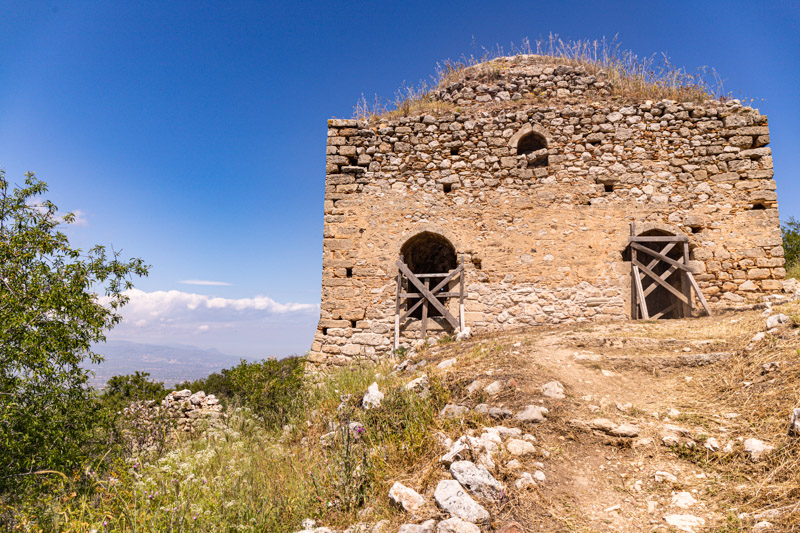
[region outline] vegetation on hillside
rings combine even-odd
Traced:
[[[671,63],[669,56],[664,53],[641,57],[633,52],[622,47],[618,38],[594,40],[584,39],[570,40],[551,33],[545,38],[539,38],[532,42],[526,37],[518,46],[512,43],[509,51],[498,45],[491,49],[483,48],[479,54],[463,55],[458,60],[446,60],[437,64],[432,79],[415,84],[403,84],[390,99],[381,99],[376,95],[371,102],[362,95],[354,108],[354,117],[360,119],[376,119],[415,115],[425,113],[442,113],[455,111],[453,104],[436,100],[431,92],[464,78],[465,73],[475,71],[488,79],[494,75],[499,67],[496,60],[502,58],[521,59],[532,54],[545,57],[549,63],[581,66],[590,74],[604,72],[611,84],[613,97],[656,101],[665,100],[701,102],[711,99],[723,99],[729,97],[724,92],[723,81],[714,68],[700,67],[693,73]]]
[[[800,221],[797,221],[794,217],[790,217],[781,227],[783,248],[784,248],[785,267],[787,272],[787,278],[800,278]]]
[[[97,363],[103,358],[91,349],[92,344],[105,340],[105,333],[121,320],[119,310],[127,301],[123,291],[132,287],[131,277],[147,275],[148,268],[141,259],[121,260],[119,252],[96,246],[87,251],[73,248],[60,228],[74,221],[73,214],[61,214],[53,203],[40,197],[47,191],[46,184],[28,172],[22,186],[13,188],[0,169],[0,493],[5,497],[46,486],[50,478],[78,476],[84,462],[101,456],[112,436],[108,416],[87,384],[88,371],[80,365],[85,360]],[[103,300],[95,291],[103,291]]]

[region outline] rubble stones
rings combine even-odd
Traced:
[[[454,517],[440,522],[437,526],[436,533],[480,533],[480,529],[477,525],[461,519],[457,517]]]
[[[564,387],[559,381],[551,381],[542,386],[541,389],[542,395],[549,398],[557,399],[561,399],[565,398]]]
[[[752,461],[759,461],[764,455],[769,453],[775,449],[773,446],[769,445],[758,439],[750,438],[743,441],[744,450],[749,456]]]
[[[477,466],[473,463],[469,461],[455,461],[450,466],[450,473],[462,486],[468,489],[470,493],[487,500],[497,500],[503,495],[503,487],[488,471],[485,467]]]
[[[705,519],[693,515],[683,514],[666,515],[664,518],[667,524],[681,531],[689,533],[694,533],[705,525]]]
[[[395,482],[392,486],[389,492],[389,497],[391,501],[402,508],[406,511],[411,513],[415,513],[426,506],[426,501],[421,495],[414,490],[406,486],[399,482]]]
[[[790,318],[784,314],[777,314],[768,317],[766,321],[766,327],[768,330],[790,322]]]
[[[385,395],[380,391],[376,382],[373,382],[368,388],[367,392],[364,396],[362,400],[362,406],[366,409],[370,409],[380,407],[382,401]]]
[[[545,415],[548,414],[548,409],[541,406],[530,405],[515,415],[514,417],[517,421],[522,422],[537,423],[545,420]]]
[[[506,441],[506,449],[511,455],[520,456],[531,454],[535,452],[535,448],[533,444],[527,441],[519,439],[513,438]]]
[[[436,521],[431,519],[424,522],[420,524],[404,524],[398,529],[398,533],[434,533],[436,530]]]
[[[452,480],[442,480],[438,484],[434,492],[434,497],[437,504],[441,508],[453,516],[472,523],[480,523],[488,521],[490,516],[486,509],[470,497],[458,481]]]

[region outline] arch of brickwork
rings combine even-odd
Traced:
[[[321,365],[342,364],[357,358],[375,359],[392,348],[398,258],[404,241],[423,230],[444,235],[464,259],[466,288],[465,323],[477,332],[529,325],[619,319],[630,317],[631,267],[623,258],[631,221],[642,231],[662,227],[689,238],[690,260],[695,279],[712,306],[726,301],[755,300],[781,291],[785,275],[767,117],[735,101],[694,103],[637,101],[610,98],[611,82],[580,67],[548,64],[547,60],[533,56],[496,61],[492,69],[476,65],[434,93],[434,97],[452,104],[452,112],[438,115],[425,114],[366,122],[333,119],[328,122],[321,315],[309,360]],[[518,152],[516,143],[531,131],[546,139],[547,161]],[[411,327],[401,342],[408,343],[415,337]]]

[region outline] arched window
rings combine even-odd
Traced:
[[[531,132],[520,138],[517,144],[517,154],[526,156],[528,160],[528,167],[543,167],[548,165],[548,153],[547,142],[545,138],[535,132]]]

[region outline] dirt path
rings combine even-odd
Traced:
[[[724,524],[731,511],[719,508],[715,495],[726,486],[715,472],[702,468],[698,456],[717,452],[710,448],[726,446],[726,407],[708,404],[706,415],[713,414],[712,419],[697,416],[691,383],[696,373],[707,371],[699,365],[728,356],[737,339],[721,341],[707,335],[720,324],[709,320],[685,321],[682,328],[631,322],[576,332],[574,328],[555,328],[474,340],[473,352],[487,351],[491,354],[463,370],[462,380],[513,380],[514,390],[491,399],[491,404],[516,410],[530,404],[546,406],[550,411],[546,421],[528,430],[536,437],[541,456],[526,463],[542,464],[547,480],[528,493],[528,512],[514,515],[530,531],[712,531]],[[541,386],[553,380],[564,385],[565,395],[563,399],[544,397]],[[609,430],[624,424],[629,436],[611,435]],[[435,351],[447,358],[449,349]]]

